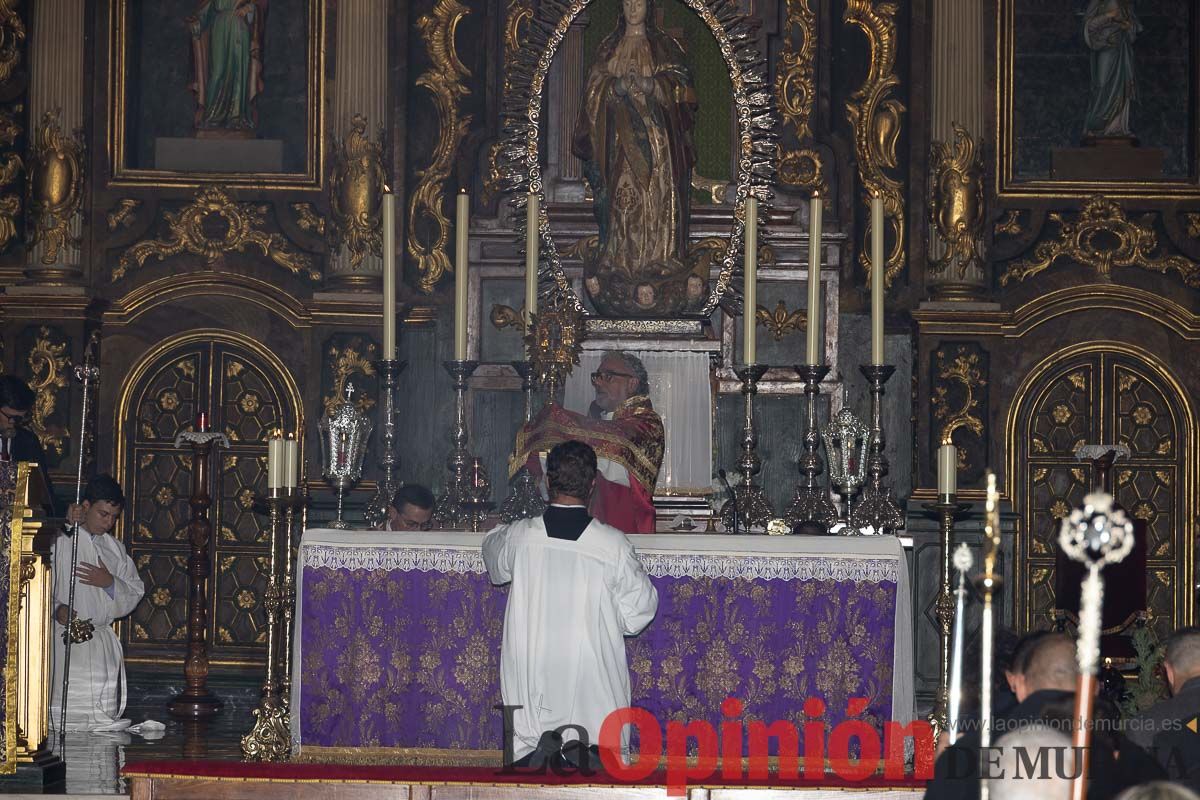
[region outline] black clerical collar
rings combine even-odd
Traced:
[[[543,519],[549,537],[559,539],[573,541],[577,541],[592,520],[584,506],[570,506],[553,504],[546,509]]]

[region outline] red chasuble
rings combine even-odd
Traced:
[[[539,455],[564,441],[577,440],[591,445],[600,459],[607,459],[626,469],[629,479],[629,487],[610,480],[599,474],[590,509],[592,517],[628,533],[654,533],[655,515],[652,498],[664,451],[665,437],[663,424],[646,395],[638,395],[628,399],[615,411],[611,420],[593,419],[552,404],[545,406],[537,416],[519,431],[510,466],[510,476],[526,465],[535,476],[542,473]]]

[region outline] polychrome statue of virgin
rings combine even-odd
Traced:
[[[666,316],[697,309],[706,300],[707,276],[689,265],[687,232],[692,171],[696,161],[692,132],[697,105],[691,76],[682,47],[656,25],[651,0],[622,0],[616,29],[602,41],[589,72],[571,151],[584,162],[585,176],[591,186],[599,229],[598,247],[585,257],[585,287],[597,311],[608,316]]]
[[[255,100],[264,89],[263,70],[264,34],[269,0],[200,0],[195,15],[187,19],[192,38],[194,79],[193,86],[197,104],[195,126],[198,136],[252,137],[257,123]]]

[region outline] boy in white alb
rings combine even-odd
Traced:
[[[66,725],[67,730],[120,730],[130,726],[130,720],[121,718],[127,701],[122,647],[111,624],[132,612],[144,594],[144,585],[129,554],[110,533],[125,504],[120,485],[108,475],[98,475],[86,485],[81,506],[72,506],[68,516],[70,522],[79,522],[75,535],[79,537],[75,572],[74,619],[91,624],[90,638],[86,638],[88,625],[77,625],[71,649]],[[64,632],[68,630],[67,608],[71,583],[72,537],[64,532],[57,537],[52,552],[54,579],[54,673],[52,685],[51,722],[56,728],[59,724],[62,705],[62,679],[65,662]]]
[[[600,729],[608,714],[630,705],[630,680],[624,638],[639,633],[652,621],[657,609],[658,595],[624,533],[589,517],[587,503],[595,485],[598,460],[592,447],[580,441],[567,441],[553,447],[546,461],[551,504],[542,518],[524,519],[495,529],[482,543],[483,557],[493,584],[510,583],[504,623],[501,659],[501,691],[504,704],[513,707],[513,766],[538,766],[533,760],[562,758],[577,766],[595,756]],[[591,754],[581,752],[577,732],[557,733],[570,725],[587,731]],[[549,740],[559,751],[541,753]]]

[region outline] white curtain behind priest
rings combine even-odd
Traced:
[[[712,391],[709,354],[704,352],[679,352],[639,351],[628,349],[629,353],[638,357],[647,369],[653,406],[663,420],[665,431],[665,450],[656,493],[707,493],[712,491],[713,476],[712,465]],[[599,367],[603,354],[598,351],[586,351],[581,354],[580,365],[569,375],[564,392],[564,407],[586,415],[595,394],[589,375]]]

